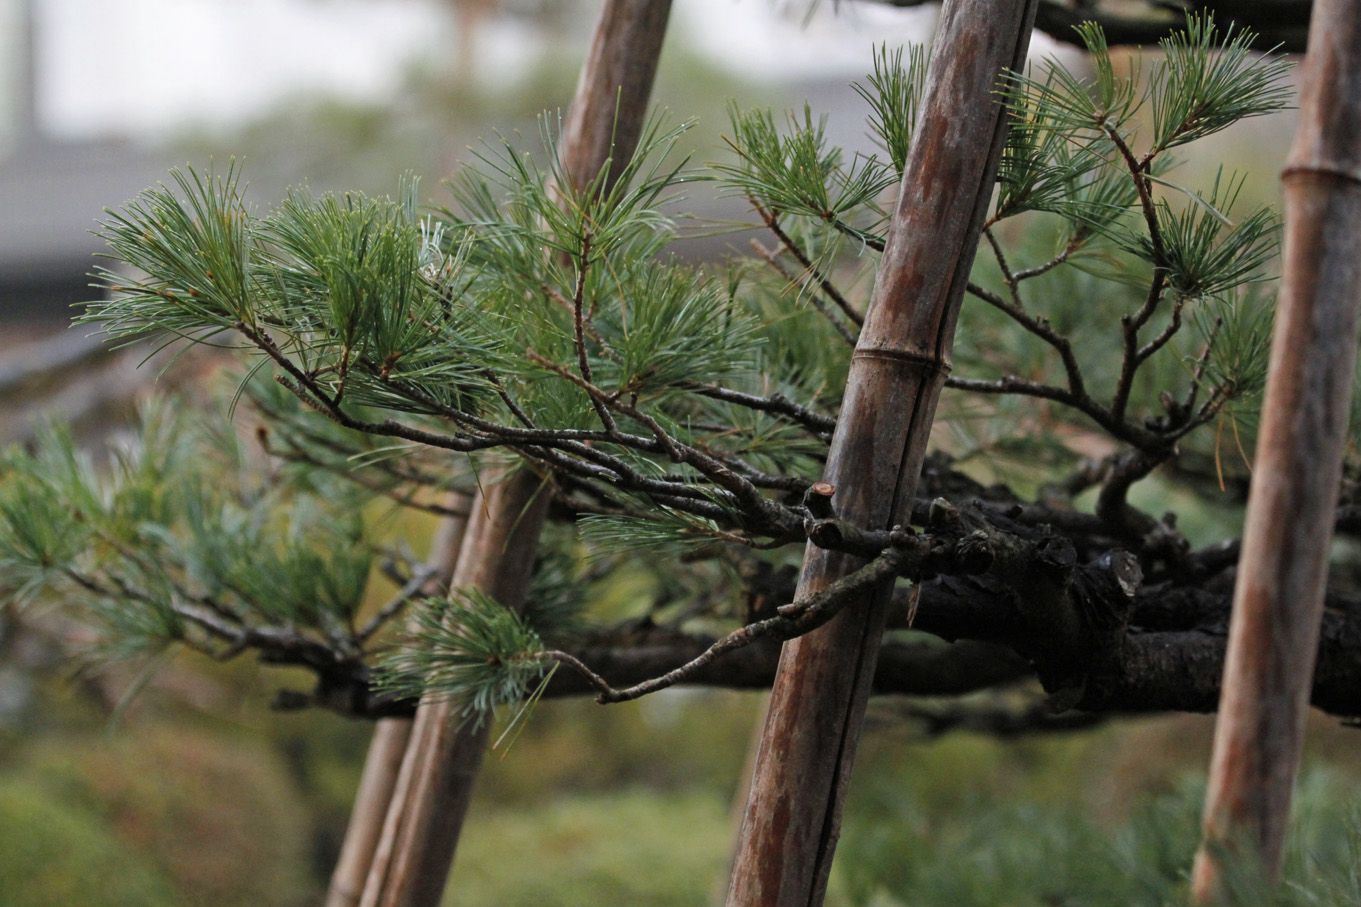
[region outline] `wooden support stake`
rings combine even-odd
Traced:
[[[475,726],[457,721],[457,705],[435,699],[420,704],[361,902],[364,907],[433,907],[439,903],[488,738],[490,723]],[[608,161],[630,158],[640,137],[671,6],[670,0],[606,0],[572,105],[559,152],[564,171],[578,187],[595,177]],[[502,476],[484,478],[486,493],[475,498],[466,542],[453,578],[455,586],[475,586],[511,609],[522,606],[549,498],[541,478],[524,468]]]
[[[412,722],[410,718],[387,718],[376,721],[341,851],[328,888],[325,907],[356,907],[359,903],[375,850],[380,838],[410,734]],[[441,521],[434,538],[428,564],[434,571],[423,593],[432,594],[449,586],[465,535],[467,517],[450,515]],[[470,504],[469,495],[456,491],[449,496],[449,506],[465,510]]]
[[[921,115],[867,317],[853,357],[844,400],[824,473],[836,515],[865,528],[884,529],[905,522],[926,449],[937,400],[949,367],[954,328],[993,187],[1007,120],[998,92],[1000,74],[1023,65],[1035,14],[1036,0],[946,0],[937,29]],[[872,681],[892,583],[887,583],[864,605],[849,608],[820,630],[785,644],[773,690],[726,900],[729,907],[815,907],[823,902],[852,763]],[[808,545],[796,597],[811,596],[864,564],[860,559]]]
[[[361,900],[363,907],[412,907],[439,903],[490,733],[490,721],[475,724],[459,720],[461,703],[433,697],[419,705]],[[527,593],[538,536],[546,512],[547,494],[534,474],[518,471],[485,488],[485,494],[475,498],[465,540],[454,575],[454,587],[476,587],[509,607],[520,607]]]
[[[1223,897],[1224,860],[1248,859],[1273,883],[1279,875],[1319,638],[1331,536],[1339,488],[1355,363],[1361,284],[1361,10],[1356,0],[1317,0],[1302,69],[1300,114],[1295,138],[1283,176],[1285,211],[1284,266],[1231,621],[1229,643],[1204,816],[1203,840],[1192,876],[1198,903],[1218,903]]]

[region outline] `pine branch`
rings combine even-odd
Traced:
[[[888,549],[868,565],[828,586],[823,592],[796,603],[784,613],[743,627],[728,634],[685,664],[655,678],[617,690],[577,658],[558,649],[541,652],[541,657],[565,664],[585,677],[598,690],[597,701],[607,703],[629,701],[682,682],[723,655],[766,638],[790,639],[815,629],[833,617],[855,596],[876,585],[886,577],[896,575],[901,567],[901,558],[896,549]]]
[[[785,232],[774,212],[767,209],[753,197],[749,200],[766,225],[781,243],[782,247],[790,253],[831,302],[835,304],[857,328],[864,326],[864,318],[850,303],[812,261],[795,241]]]
[[[845,325],[821,299],[818,294],[810,294],[810,301],[820,314],[824,316],[848,346],[854,347],[857,337]],[[757,240],[753,238],[750,242],[752,248],[762,260],[786,280],[790,287],[800,286],[802,281],[788,272],[773,253]]]

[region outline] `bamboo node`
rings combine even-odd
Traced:
[[[874,348],[857,348],[852,355],[853,360],[862,358],[901,362],[944,377],[948,375],[953,367],[937,355],[879,347]]]
[[[1287,165],[1281,172],[1281,181],[1298,176],[1329,176],[1338,178],[1352,183],[1361,184],[1361,169],[1354,168],[1331,162],[1317,162],[1308,164],[1297,164]]]

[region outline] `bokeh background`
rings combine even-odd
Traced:
[[[481,136],[538,137],[537,116],[567,103],[599,3],[567,0],[0,0],[0,442],[21,443],[43,419],[74,420],[91,445],[117,432],[139,397],[199,377],[192,365],[162,370],[103,352],[67,324],[72,306],[88,298],[96,219],[180,165],[240,164],[255,204],[267,208],[291,185],[393,193],[401,173],[419,174],[425,200],[444,204],[440,184]],[[317,903],[338,848],[370,729],[326,713],[271,713],[268,699],[289,676],[247,662],[219,665],[179,654],[151,674],[81,672],[69,654],[80,633],[52,610],[20,613],[0,604],[0,905],[297,905]],[[1160,903],[1166,888],[1140,877],[1189,860],[1212,722],[1201,715],[1130,719],[1073,734],[1010,738],[936,732],[886,699],[873,704],[829,902],[838,905]],[[451,905],[700,905],[718,894],[734,829],[733,802],[764,700],[760,694],[677,690],[605,709],[586,701],[542,703],[514,744],[490,754],[446,900]],[[856,3],[783,5],[762,0],[679,0],[656,88],[657,104],[698,123],[684,141],[697,162],[722,158],[727,104],[811,108],[828,116],[830,136],[850,149],[868,149],[863,105],[848,85],[868,70],[872,45],[926,40],[936,11]],[[1359,733],[1318,717],[1311,730],[1292,879],[1348,863]],[[1192,166],[1211,173],[1220,163],[1257,174],[1247,192],[1271,201],[1292,125],[1289,114],[1240,126],[1200,151]],[[1176,508],[1205,538],[1236,533],[1237,509],[1180,500]],[[733,230],[695,229],[684,254],[717,259],[746,242]],[[741,207],[695,189],[689,209],[719,225],[743,218]],[[389,527],[419,548],[431,524],[413,516]],[[1034,54],[1075,54],[1037,35]]]

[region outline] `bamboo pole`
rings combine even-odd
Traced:
[[[1023,65],[1036,7],[1036,0],[946,0],[937,29],[921,115],[867,317],[853,357],[844,400],[824,473],[837,515],[858,525],[882,530],[905,521],[925,453],[937,399],[949,367],[954,327],[992,189],[1007,122],[997,91],[1000,73]],[[815,907],[823,902],[847,786],[877,657],[891,585],[887,583],[861,606],[849,608],[821,629],[785,644],[773,689],[728,892],[728,907]],[[863,560],[808,545],[796,597],[808,597],[863,565]]]
[[[439,902],[490,733],[490,721],[477,724],[459,721],[460,704],[443,699],[432,699],[419,704],[360,904],[389,907],[435,904]],[[519,607],[527,593],[537,540],[546,511],[547,496],[538,477],[521,470],[504,477],[476,498],[453,581],[456,587],[475,586],[509,607]]]
[[[412,723],[410,718],[387,718],[376,721],[341,850],[329,884],[325,907],[354,907],[359,903],[372,859],[380,838],[410,734]],[[448,587],[461,549],[468,520],[466,516],[450,516],[440,521],[427,564],[435,570],[422,593],[430,594]],[[466,493],[451,493],[449,503],[456,508],[466,508],[471,500]]]
[[[361,901],[362,907],[432,907],[439,902],[489,734],[489,724],[458,723],[455,705],[434,699],[420,704]],[[586,184],[611,159],[631,156],[640,136],[671,5],[669,0],[606,0],[565,126],[560,152],[564,172],[578,186]],[[455,586],[475,586],[512,609],[523,603],[548,500],[541,478],[522,468],[485,483],[485,494],[475,499],[467,539],[453,578]]]
[[[359,904],[367,874],[380,838],[413,723],[410,718],[387,718],[378,720],[375,724],[340,854],[332,874],[324,907],[354,907]]]
[[[1296,136],[1282,176],[1285,206],[1284,267],[1235,595],[1200,847],[1193,875],[1194,896],[1199,903],[1216,903],[1222,896],[1224,858],[1253,860],[1270,883],[1279,875],[1321,626],[1329,546],[1338,496],[1356,354],[1358,307],[1361,302],[1361,37],[1361,9],[1355,0],[1320,0],[1315,6],[1301,78],[1301,104]]]

